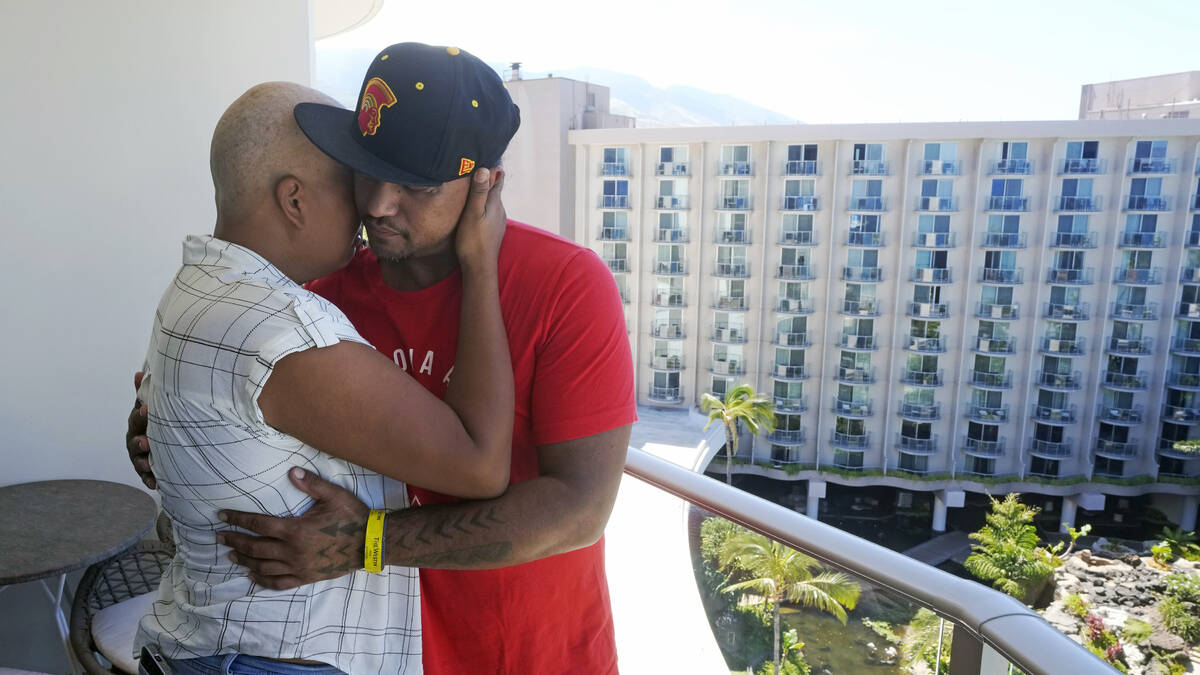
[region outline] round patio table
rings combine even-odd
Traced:
[[[72,668],[77,673],[79,669],[69,645],[68,626],[64,609],[65,582],[68,573],[114,556],[130,548],[145,536],[155,523],[157,508],[153,499],[143,491],[123,484],[96,480],[53,480],[0,487],[0,593],[11,584],[39,581],[53,606],[61,640]]]

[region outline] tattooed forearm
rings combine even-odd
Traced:
[[[467,566],[474,567],[484,566],[490,564],[502,564],[510,558],[512,550],[512,542],[505,541],[430,554],[397,559],[393,555],[388,556],[390,564],[401,565],[415,567],[438,568],[445,567],[455,568]]]
[[[440,508],[422,507],[390,513],[385,524],[386,532],[385,553],[389,564],[423,567],[478,567],[493,564],[499,567],[511,558],[512,542],[508,540],[504,526],[508,524],[495,504],[463,503]]]

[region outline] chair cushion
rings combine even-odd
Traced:
[[[138,625],[142,617],[150,613],[152,605],[157,596],[157,591],[137,596],[105,608],[93,616],[91,630],[93,640],[99,652],[119,669],[132,675],[138,675],[138,665],[133,653],[133,647]]]

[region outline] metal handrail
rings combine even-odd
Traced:
[[[963,579],[856,536],[634,448],[629,448],[624,472],[663,491],[798,550],[826,564],[846,570],[857,577],[926,608],[957,625],[950,650],[956,672],[979,672],[984,644],[1030,675],[1106,672],[1107,665],[1014,598],[970,580]]]

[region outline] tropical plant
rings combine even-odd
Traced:
[[[1072,527],[1063,521],[1063,526],[1065,527],[1070,538],[1070,542],[1065,551],[1061,556],[1064,559],[1070,556],[1078,540],[1081,536],[1085,536],[1089,534],[1092,528],[1091,524],[1086,524],[1079,528]]]
[[[785,599],[807,607],[812,607],[831,614],[842,623],[846,624],[847,610],[856,607],[861,590],[858,584],[842,572],[831,572],[822,567],[815,559],[757,533],[744,530],[727,538],[721,552],[720,561],[722,568],[747,576],[745,580],[727,585],[723,590],[728,593],[751,591],[759,595],[772,605],[774,632],[773,661],[775,675],[779,675],[781,650],[780,631],[780,605]]]
[[[1180,528],[1175,528],[1168,526],[1164,526],[1159,535],[1161,541],[1169,546],[1173,556],[1191,560],[1200,560],[1200,543],[1194,531],[1185,532]]]
[[[1087,616],[1090,612],[1088,604],[1079,594],[1073,593],[1066,595],[1063,599],[1064,607],[1069,614],[1081,619]]]
[[[1162,541],[1150,547],[1153,562],[1162,568],[1167,568],[1173,557],[1171,547],[1167,541]]]
[[[1173,444],[1172,448],[1176,451],[1189,454],[1200,454],[1200,439],[1194,440],[1183,440],[1177,441]]]
[[[1153,626],[1148,622],[1132,617],[1128,617],[1121,629],[1121,636],[1127,643],[1134,644],[1139,644],[1148,640],[1153,631]]]
[[[738,453],[738,423],[743,423],[752,434],[763,432],[769,433],[774,431],[776,424],[773,400],[769,397],[758,393],[749,385],[743,384],[734,387],[726,392],[724,400],[719,399],[711,394],[706,393],[701,396],[701,411],[708,414],[708,423],[704,426],[705,430],[715,421],[720,420],[725,427],[726,439],[726,474],[727,484],[732,484],[732,460]]]
[[[1040,541],[1033,520],[1039,510],[1021,503],[1015,493],[1010,493],[1002,502],[991,497],[991,510],[986,516],[986,523],[980,530],[968,536],[978,543],[972,545],[972,552],[965,562],[966,569],[977,578],[989,582],[998,589],[1027,603],[1031,594],[1039,589],[1061,561],[1047,549],[1039,546]]]
[[[1171,632],[1182,638],[1190,644],[1200,643],[1200,621],[1188,611],[1187,607],[1180,601],[1170,596],[1162,597],[1157,607],[1165,627]]]
[[[1200,603],[1200,577],[1178,573],[1169,575],[1165,579],[1165,593],[1183,602]]]

